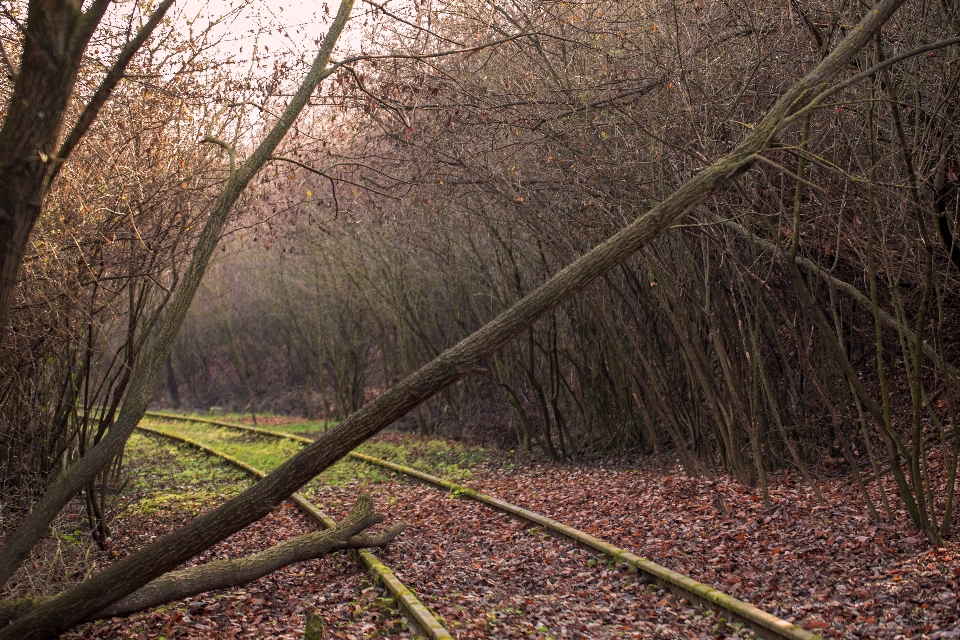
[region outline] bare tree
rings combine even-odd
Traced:
[[[13,88],[0,132],[0,326],[6,326],[10,304],[30,233],[39,215],[54,178],[91,125],[121,79],[129,62],[147,40],[173,4],[173,0],[163,0],[152,12],[134,36],[123,46],[95,92],[70,127],[65,138],[62,134],[81,64],[89,42],[111,4],[109,0],[93,0],[85,11],[77,0],[29,1],[26,21],[22,24],[13,13],[6,12],[22,35],[22,51],[18,68],[13,68],[4,52]]]
[[[117,562],[79,586],[35,608],[0,631],[0,638],[45,638],[86,619],[219,540],[262,517],[304,483],[359,444],[431,396],[463,378],[482,369],[480,363],[543,316],[656,237],[708,197],[747,171],[759,155],[807,109],[830,94],[832,78],[848,66],[902,4],[902,0],[887,0],[873,7],[823,61],[786,91],[751,128],[744,140],[618,233],[579,258],[504,313],[339,424],[240,496],[196,519],[182,529]],[[196,251],[201,267],[193,262],[170,308],[179,328],[189,300],[219,235],[219,226],[209,239],[205,230]],[[308,80],[280,118],[289,127],[320,79],[329,74],[327,63],[333,43],[325,40]],[[140,381],[135,381],[128,415],[126,403],[120,419],[99,447],[116,435],[120,446],[146,408],[147,387],[136,388]],[[144,380],[153,383],[177,332],[165,325],[144,371],[150,372]],[[95,450],[62,476],[77,481],[98,470]],[[215,209],[213,220],[243,177],[249,181],[251,165],[238,166],[223,197]],[[69,480],[55,485],[48,492],[58,496],[40,507],[59,509],[70,488]],[[274,130],[250,158],[261,158],[267,144],[276,145],[283,133]],[[350,11],[349,3],[343,4],[328,38],[338,33]],[[184,301],[180,292],[193,288]]]

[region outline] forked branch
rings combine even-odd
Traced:
[[[404,529],[404,525],[398,525],[372,537],[363,533],[367,529],[384,521],[383,516],[372,511],[373,502],[369,495],[361,495],[347,517],[332,528],[292,538],[251,556],[226,560],[218,560],[167,574],[158,578],[119,601],[91,616],[89,620],[127,615],[206,592],[242,586],[288,565],[321,557],[340,550],[379,547],[384,546],[396,538]],[[10,621],[26,614],[37,606],[54,598],[50,596],[41,598],[26,598],[0,601],[0,625],[6,625]]]

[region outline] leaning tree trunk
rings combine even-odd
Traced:
[[[45,638],[72,627],[219,541],[266,515],[299,487],[423,401],[470,374],[483,371],[480,363],[555,307],[658,236],[699,203],[743,173],[798,112],[817,103],[833,77],[848,66],[863,46],[868,43],[905,0],[882,0],[818,66],[785,92],[738,146],[691,179],[660,204],[637,218],[634,222],[571,264],[501,315],[339,424],[242,494],[141,550],[119,561],[78,586],[41,605],[0,631],[0,640],[19,638]]]
[[[308,102],[318,84],[332,72],[328,65],[333,48],[349,17],[354,0],[344,0],[304,81],[273,127],[247,160],[240,167],[235,167],[235,150],[225,142],[213,139],[207,140],[225,146],[230,156],[230,177],[201,232],[185,274],[170,303],[156,339],[144,355],[132,380],[119,417],[102,440],[48,486],[41,500],[37,502],[24,522],[7,541],[0,553],[0,584],[5,583],[26,558],[31,548],[42,536],[58,513],[103,468],[118,454],[148,407],[161,369],[171,350],[234,204],[250,181],[264,164],[271,160],[271,155]]]
[[[253,555],[241,558],[214,561],[166,574],[90,617],[87,621],[127,615],[206,592],[227,589],[244,585],[289,565],[321,557],[340,550],[385,546],[404,530],[404,525],[398,525],[376,536],[360,535],[368,528],[384,521],[383,516],[372,511],[373,501],[368,495],[361,495],[347,517],[332,528],[295,537]],[[0,625],[5,625],[11,620],[24,615],[42,603],[52,600],[56,596],[47,596],[39,598],[10,599],[0,602]]]

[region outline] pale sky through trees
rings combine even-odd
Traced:
[[[268,0],[264,1],[222,0],[185,0],[175,13],[175,19],[186,32],[190,28],[188,21],[193,20],[193,30],[203,29],[212,20],[228,16],[214,32],[223,38],[217,50],[235,55],[238,62],[249,61],[251,53],[256,46],[258,58],[271,64],[274,59],[291,55],[301,59],[311,59],[317,43],[325,32],[339,6],[337,0]],[[358,1],[354,9],[351,21],[338,43],[338,50],[342,53],[359,53],[362,36],[373,6]],[[415,21],[416,7],[410,0],[377,2],[408,20]],[[420,5],[429,6],[429,1]]]

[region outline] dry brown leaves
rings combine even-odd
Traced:
[[[378,553],[404,583],[418,593],[425,604],[442,617],[449,631],[458,638],[687,638],[746,637],[732,627],[718,626],[717,616],[703,614],[659,589],[634,581],[629,573],[537,528],[531,528],[474,502],[457,499],[435,489],[401,480],[373,486],[374,500],[390,520],[408,523],[408,530],[383,553]],[[351,488],[322,488],[315,500],[342,518],[352,499]]]
[[[471,486],[574,526],[692,577],[828,637],[958,639],[958,597],[960,581],[960,544],[936,547],[896,526],[868,519],[855,488],[821,482],[824,504],[818,504],[811,489],[790,476],[779,477],[771,489],[772,509],[765,508],[758,492],[729,479],[690,478],[586,465],[501,464],[503,460],[474,468]],[[384,552],[376,552],[458,638],[683,638],[742,637],[748,635],[648,585],[633,582],[628,573],[537,528],[533,529],[470,501],[455,499],[443,492],[399,479],[369,487],[354,485],[318,488],[317,504],[336,517],[343,517],[359,491],[370,491],[390,524],[404,521],[410,528]],[[73,637],[149,637],[184,638],[301,637],[307,611],[322,614],[330,638],[409,637],[397,614],[387,607],[345,554],[286,569],[238,590],[198,597],[165,609],[88,626]],[[293,508],[286,508],[229,539],[198,560],[245,554],[304,531],[309,525]],[[183,521],[183,516],[162,512],[150,521],[127,521],[114,535],[120,550],[134,549]]]
[[[960,594],[960,545],[953,543],[936,549],[917,535],[903,534],[904,524],[895,526],[868,519],[855,488],[825,483],[819,484],[825,503],[819,505],[811,489],[790,476],[779,478],[771,489],[773,509],[765,509],[758,492],[728,478],[713,480],[586,467],[537,465],[511,470],[478,468],[471,483],[486,492],[557,519],[708,584],[827,637],[862,638],[958,638],[958,598]]]
[[[327,638],[358,640],[374,636],[384,638],[409,638],[413,636],[400,616],[383,598],[388,595],[384,590],[372,586],[357,564],[345,553],[338,553],[328,557],[288,567],[238,589],[202,595],[126,618],[102,621],[80,628],[64,637],[73,638],[140,638],[193,639],[222,638],[230,639],[253,638],[302,639],[307,613],[312,612],[323,617]],[[216,558],[235,558],[259,551],[284,539],[316,529],[295,507],[287,505],[217,545],[190,564],[200,563]],[[146,516],[119,518],[113,534],[115,553],[118,557],[134,551],[186,522],[189,517],[181,511],[160,509]],[[218,499],[210,499],[197,506],[204,509],[217,505]],[[199,496],[214,483],[209,487],[200,485],[192,487]],[[197,455],[184,449],[183,455]]]

